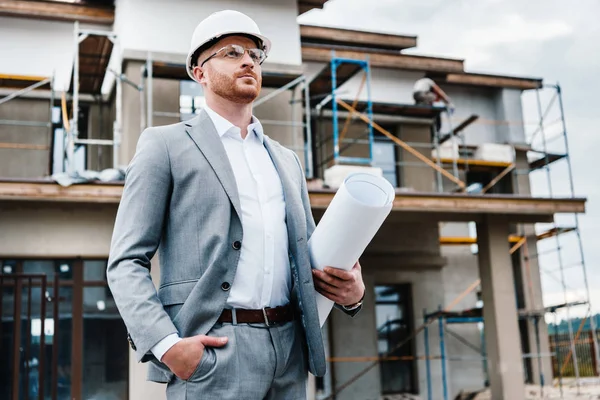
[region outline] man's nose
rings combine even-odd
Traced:
[[[242,66],[244,67],[248,67],[248,66],[252,68],[254,67],[254,62],[247,51],[245,51],[243,56],[242,57]]]

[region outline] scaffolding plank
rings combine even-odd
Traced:
[[[455,128],[454,128],[452,132],[445,135],[440,138],[439,142],[440,146],[442,144],[451,138],[451,137],[456,135],[473,123],[480,117],[476,114],[472,114],[472,115],[463,121]]]
[[[332,74],[330,65],[326,65],[312,81],[310,82],[309,87],[311,98],[313,98],[313,103],[317,103],[332,91]],[[350,79],[359,72],[362,68],[360,65],[347,63],[344,63],[339,65],[336,71],[336,82],[337,88],[339,88]]]
[[[472,245],[477,244],[477,237],[440,237],[440,245]],[[513,244],[518,242],[522,237],[515,235],[510,235],[508,238],[509,243]]]
[[[23,75],[9,74],[0,74],[0,88],[13,89],[23,89],[28,87],[34,84],[42,81],[48,79],[48,77],[34,76]],[[37,90],[44,89],[49,89],[50,83],[49,81],[48,84],[42,86]]]
[[[486,170],[503,169],[508,167],[513,164],[510,162],[491,161],[485,160],[469,159],[459,158],[456,161],[458,167],[462,169],[468,167],[473,170]],[[440,161],[442,164],[449,165],[453,164],[454,160],[450,158],[441,158]],[[434,157],[432,158],[435,162],[438,159]]]
[[[447,236],[445,237],[440,237],[440,245],[472,245],[477,244],[477,237],[451,237]],[[556,235],[573,231],[577,228],[573,227],[556,227],[538,234],[536,236],[537,240],[541,240],[556,236]],[[514,235],[510,235],[508,238],[509,243],[518,243],[522,238],[522,236]]]
[[[576,230],[576,228],[574,227],[555,227],[541,233],[537,234],[537,240],[541,240],[559,235],[565,233],[571,232]]]
[[[83,40],[79,44],[79,92],[82,94],[100,94],[102,86],[107,70],[113,47],[112,41],[106,36],[90,34]],[[73,90],[73,79],[71,79],[70,87],[71,94]]]
[[[542,154],[540,157],[529,162],[530,169],[533,171],[541,168],[554,162],[562,159],[566,157],[566,154],[548,153],[541,153]]]

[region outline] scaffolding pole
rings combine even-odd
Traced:
[[[582,243],[581,234],[579,227],[579,218],[577,214],[574,214],[575,224],[575,229],[579,251],[581,259],[582,269],[586,294],[591,317],[590,320],[590,328],[592,331],[592,336],[597,373],[600,373],[600,351],[597,337],[595,319],[591,307],[591,302],[589,284]],[[555,87],[559,103],[564,142],[565,146],[566,160],[569,177],[569,181],[571,196],[575,196],[573,176],[569,147],[564,109],[561,86],[557,83]]]
[[[63,122],[67,132],[67,144],[66,148],[67,158],[67,171],[70,176],[74,176],[78,173],[75,163],[75,153],[76,145],[89,145],[112,146],[113,168],[119,168],[119,151],[122,135],[122,81],[129,81],[122,75],[122,54],[116,34],[107,31],[81,30],[78,21],[75,21],[73,34],[74,52],[72,85],[73,89],[72,102],[72,119],[70,123],[66,120]],[[115,71],[111,71],[115,76],[115,105],[116,111],[115,120],[113,123],[113,136],[112,140],[96,139],[79,139],[79,120],[80,98],[80,71],[79,67],[80,51],[79,47],[82,42],[90,36],[102,36],[107,38],[114,46],[112,54],[117,56],[117,66]]]

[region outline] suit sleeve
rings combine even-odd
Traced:
[[[316,227],[310,204],[310,201],[307,188],[305,175],[299,159],[295,152],[292,152],[297,162],[300,169],[301,178],[301,195],[306,218],[307,232],[307,243],[310,238]],[[334,307],[348,315],[353,317],[359,313],[362,308],[362,305],[357,308],[353,310],[346,310],[339,304],[335,303]]]
[[[118,309],[128,330],[138,363],[150,351],[153,346],[172,333],[177,333],[177,330],[160,302],[150,274],[151,260],[155,254],[159,244],[168,207],[172,185],[170,162],[165,142],[157,128],[145,129],[140,137],[135,154],[127,169],[124,189],[115,221],[107,269],[107,279]]]

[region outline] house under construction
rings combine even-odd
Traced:
[[[572,185],[557,198],[553,170],[563,168],[571,176],[566,127],[560,87],[535,78],[480,74],[465,71],[462,60],[404,53],[417,45],[417,37],[299,25],[297,16],[325,5],[326,0],[230,0],[226,5],[250,15],[273,42],[273,51],[263,66],[263,90],[254,110],[269,136],[297,152],[305,167],[313,212],[318,223],[344,173],[359,169],[381,174],[398,189],[392,212],[360,260],[367,289],[364,308],[354,320],[334,311],[323,329],[329,365],[326,377],[309,380],[311,399],[378,399],[387,394],[413,393],[424,399],[451,399],[460,391],[490,386],[495,399],[522,399],[525,383],[548,384],[568,367],[579,378],[576,344],[581,331],[569,325],[569,340],[562,353],[551,349],[546,319],[554,315],[590,315],[587,279],[577,215],[585,212],[585,199],[574,197]],[[224,7],[222,1],[83,0],[75,4],[61,1],[16,1],[0,3],[0,37],[11,39],[0,41],[0,328],[0,398],[89,399],[164,399],[164,391],[157,384],[145,382],[146,367],[128,353],[127,334],[107,285],[105,273],[113,224],[124,183],[119,173],[131,160],[142,129],[192,118],[205,104],[201,87],[188,79],[183,65],[192,31],[203,17]],[[454,100],[454,113],[441,106],[416,105],[411,94],[414,82],[424,76],[432,79]],[[546,274],[556,281],[565,301],[545,305],[542,290]],[[524,120],[523,98],[531,99],[538,117],[531,121]],[[547,185],[544,197],[531,196],[531,181],[540,178]],[[598,372],[597,338],[591,335],[593,374]],[[583,296],[568,299],[567,289],[576,287]],[[160,263],[154,259],[152,276],[158,278]]]

